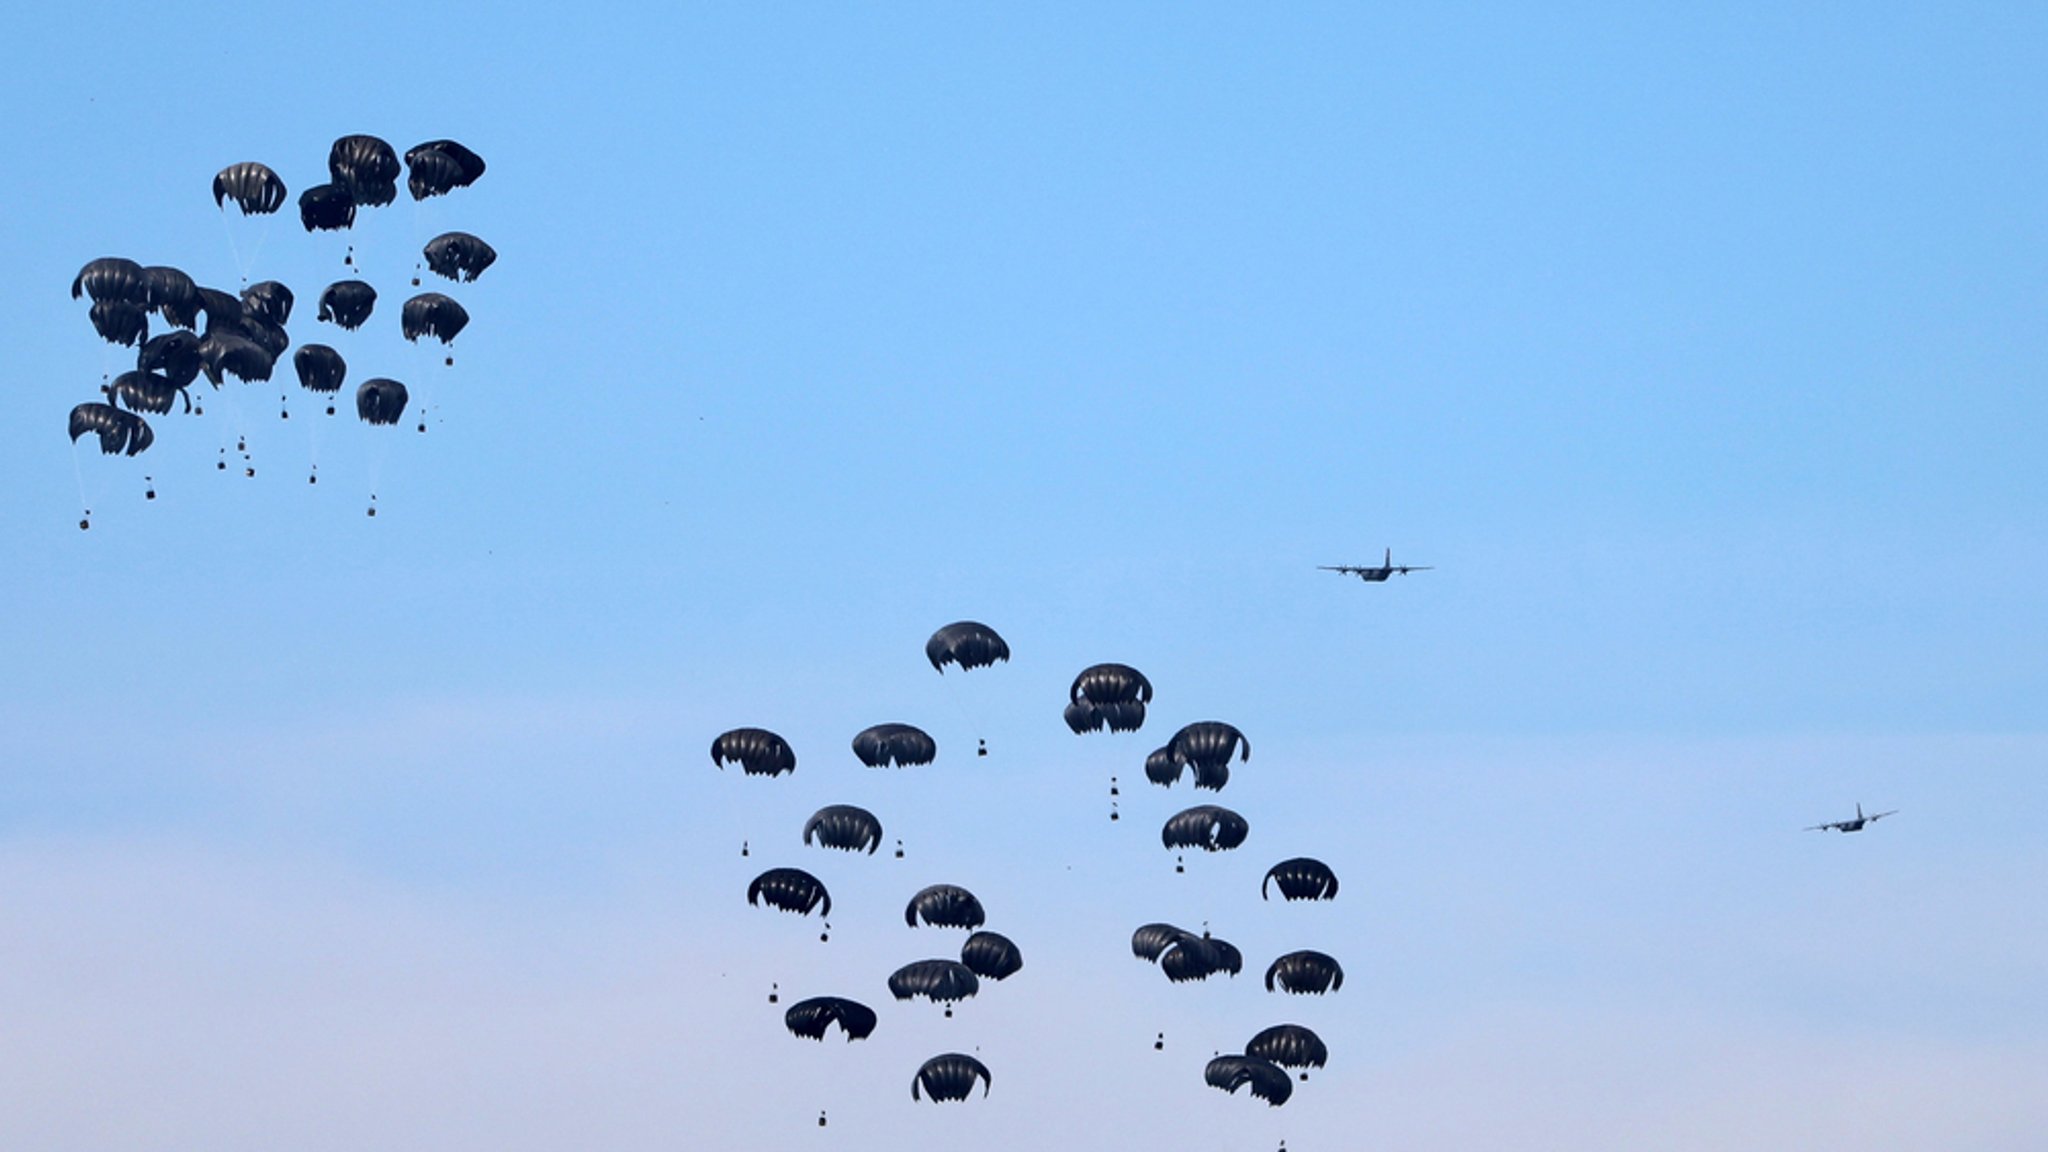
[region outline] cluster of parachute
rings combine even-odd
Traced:
[[[936,882],[911,894],[902,913],[906,927],[967,930],[956,955],[928,956],[900,965],[884,982],[891,999],[901,1002],[923,1000],[938,1006],[949,1019],[956,1005],[979,994],[983,981],[1002,982],[1024,969],[1023,953],[1013,939],[984,927],[987,917],[980,899],[960,885]],[[835,1025],[847,1041],[866,1040],[880,1024],[880,1014],[858,998],[827,993],[800,999],[783,1012],[783,1026],[792,1036],[820,1041]],[[836,803],[820,807],[804,822],[798,839],[803,846],[873,857],[886,839],[883,823],[875,813],[856,804]],[[806,868],[779,865],[761,872],[747,885],[748,904],[803,915],[817,914],[826,925],[819,938],[829,940],[833,901],[824,881]],[[773,779],[795,773],[798,757],[784,736],[762,727],[739,727],[720,734],[711,742],[710,755],[716,767],[737,766],[745,776]],[[854,735],[850,747],[857,761],[870,768],[902,769],[932,764],[940,754],[936,741],[926,730],[906,722],[877,723]],[[952,1051],[926,1059],[911,1076],[912,1099],[945,1102],[968,1100],[977,1084],[985,1096],[993,1076],[979,1057]],[[927,643],[926,654],[935,670],[984,668],[1010,658],[1006,642],[986,625],[965,620],[938,630]]]
[[[67,427],[73,443],[92,434],[105,455],[137,456],[151,448],[156,434],[144,415],[204,414],[188,391],[202,375],[216,391],[230,380],[244,385],[271,381],[287,354],[301,388],[325,399],[327,416],[347,383],[349,364],[331,343],[294,343],[286,329],[295,308],[295,292],[276,279],[249,283],[245,267],[237,292],[205,286],[175,266],[147,266],[123,256],[88,261],[71,284],[72,297],[90,301],[87,316],[95,332],[112,346],[135,349],[135,368],[103,379],[102,398],[73,407]],[[381,207],[397,199],[401,174],[415,202],[471,186],[486,171],[483,158],[455,140],[430,140],[405,152],[403,165],[392,146],[375,136],[349,135],[335,141],[328,152],[328,182],[304,190],[297,201],[305,232],[348,230],[356,224],[358,209]],[[222,168],[213,179],[213,199],[224,217],[260,218],[278,214],[290,195],[282,179],[267,165],[247,160]],[[418,291],[399,307],[398,330],[405,341],[452,343],[470,322],[462,303],[440,291]],[[459,283],[472,282],[497,260],[491,245],[467,232],[446,232],[425,243],[418,262],[434,274]],[[317,296],[316,320],[351,334],[370,322],[380,296],[374,285],[352,276],[326,285]],[[411,398],[406,384],[389,376],[369,376],[357,385],[354,396],[358,419],[370,425],[395,425],[403,418]],[[244,434],[237,436],[247,476],[255,476]],[[352,245],[344,263],[356,268]],[[90,508],[80,527],[90,527]],[[152,334],[152,319],[164,326]],[[317,463],[308,480],[317,483]]]
[[[934,883],[915,891],[902,910],[905,927],[966,930],[957,955],[925,956],[900,965],[884,982],[893,1001],[930,1001],[951,1018],[954,1006],[978,996],[984,981],[1002,981],[1023,969],[1023,954],[1011,938],[985,928],[986,910],[974,893],[956,884]],[[1328,1047],[1307,1024],[1286,1021],[1261,1030],[1236,1053],[1217,1053],[1203,1069],[1204,1082],[1230,1094],[1246,1088],[1250,1096],[1278,1107],[1292,1098],[1295,1080],[1328,1063]],[[1185,725],[1143,761],[1147,781],[1167,790],[1186,779],[1198,790],[1222,792],[1234,767],[1250,761],[1251,741],[1233,724],[1207,719]],[[1127,664],[1103,663],[1084,668],[1072,682],[1063,720],[1075,734],[1139,732],[1155,696],[1149,678]],[[1171,984],[1188,985],[1240,975],[1247,961],[1239,947],[1213,933],[1156,921],[1137,928],[1130,941],[1133,955],[1157,966]],[[847,1041],[868,1039],[882,1022],[877,1009],[839,989],[801,999],[784,1011],[782,1025],[791,1036],[821,1041],[835,1025]],[[802,846],[873,858],[887,838],[881,817],[859,805],[834,802],[814,810],[796,838]],[[1207,802],[1173,813],[1160,828],[1161,845],[1175,853],[1236,851],[1246,843],[1252,830],[1244,815]],[[714,765],[738,767],[745,776],[773,779],[794,773],[798,760],[787,739],[765,728],[741,727],[717,735],[709,748]],[[746,888],[748,904],[824,919],[834,911],[832,897],[821,877],[804,868],[782,865],[761,871]],[[856,761],[870,768],[916,768],[938,762],[940,748],[927,730],[893,721],[864,728],[850,742]],[[1010,645],[985,623],[961,621],[936,630],[926,644],[926,658],[935,671],[979,669],[1010,660]],[[991,1091],[991,1070],[975,1055],[949,1051],[926,1060],[910,1077],[913,1100],[960,1101]],[[1310,948],[1274,956],[1264,969],[1266,992],[1319,997],[1341,989],[1344,975],[1336,958]],[[1260,886],[1260,899],[1291,903],[1332,901],[1340,886],[1330,866],[1310,856],[1293,856],[1271,865]]]
[[[1279,1024],[1258,1034],[1242,1053],[1215,1056],[1205,1068],[1205,1082],[1228,1093],[1247,1086],[1252,1096],[1276,1106],[1286,1103],[1294,1089],[1287,1070],[1323,1066],[1329,1054],[1321,1039],[1303,1024]],[[1194,788],[1221,792],[1229,783],[1232,765],[1250,760],[1251,741],[1233,724],[1211,720],[1187,724],[1144,759],[1144,775],[1150,783],[1167,789],[1190,777]],[[1151,682],[1139,671],[1122,664],[1100,664],[1084,669],[1072,683],[1064,720],[1074,733],[1138,731],[1155,694]],[[1171,983],[1183,984],[1239,975],[1245,964],[1239,947],[1205,929],[1198,934],[1168,923],[1154,921],[1136,929],[1130,942],[1133,956],[1156,965]],[[1251,835],[1247,818],[1218,804],[1197,804],[1170,815],[1161,828],[1161,844],[1169,850],[1215,853],[1239,849]],[[1305,948],[1276,957],[1265,970],[1266,991],[1317,996],[1341,988],[1344,974],[1335,957]],[[1306,856],[1284,859],[1270,868],[1260,886],[1263,900],[1277,888],[1285,902],[1334,900],[1339,887],[1335,873],[1321,860]],[[1184,861],[1177,859],[1176,872],[1185,872]]]

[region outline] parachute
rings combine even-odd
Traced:
[[[1265,986],[1268,991],[1280,990],[1294,994],[1320,994],[1341,989],[1343,978],[1342,969],[1336,960],[1326,954],[1309,949],[1285,954],[1274,961],[1265,974]]]
[[[183,387],[160,375],[140,370],[120,374],[105,389],[111,402],[133,411],[162,414],[170,412],[174,400],[183,399],[186,412],[191,410],[190,398]]]
[[[466,232],[449,232],[436,237],[425,246],[422,253],[428,268],[436,274],[449,279],[466,282],[475,280],[496,261],[497,254],[491,246],[479,238]]]
[[[1064,713],[1065,722],[1076,735],[1106,729],[1113,732],[1134,731],[1142,727],[1146,707],[1153,695],[1152,685],[1141,673],[1126,665],[1109,663],[1090,666],[1078,675],[1070,688],[1070,702]]]
[[[1209,852],[1233,849],[1242,844],[1248,835],[1249,825],[1243,817],[1228,809],[1213,805],[1202,805],[1186,809],[1168,819],[1162,829],[1162,843],[1169,848],[1197,848]]]
[[[1189,934],[1170,946],[1159,959],[1159,965],[1169,980],[1175,983],[1206,979],[1219,972],[1235,977],[1243,968],[1243,959],[1240,950],[1225,940],[1207,935],[1197,936]]]
[[[932,763],[936,755],[936,742],[921,729],[907,724],[889,723],[873,726],[860,732],[852,741],[852,748],[858,758],[869,767],[897,767]]]
[[[224,208],[226,201],[233,200],[245,215],[265,215],[275,213],[285,201],[288,189],[272,169],[258,162],[239,162],[221,169],[213,180],[212,191],[217,207]]]
[[[377,292],[373,286],[362,280],[344,280],[330,284],[319,297],[317,319],[334,323],[345,330],[353,330],[361,326],[371,316],[377,297]]]
[[[1233,1094],[1240,1087],[1249,1086],[1252,1097],[1266,1100],[1272,1106],[1281,1106],[1290,1098],[1293,1088],[1292,1080],[1283,1069],[1271,1061],[1247,1055],[1218,1056],[1208,1062],[1204,1074],[1207,1084]]]
[[[396,197],[396,181],[401,171],[398,158],[391,145],[379,138],[367,135],[349,135],[337,139],[330,148],[328,166],[334,185],[346,188],[353,202],[366,207],[376,207],[391,203]]]
[[[435,185],[443,175],[450,177],[445,187],[436,187],[425,195],[441,194],[456,187],[466,187],[474,183],[485,172],[486,164],[479,155],[456,141],[443,139],[425,142],[407,151],[405,160],[415,173],[409,182],[420,180],[422,167],[426,169],[429,186]],[[416,187],[413,192],[415,200],[425,198]],[[453,162],[455,168],[449,169],[443,160]]]
[[[907,904],[904,916],[906,925],[916,927],[921,919],[925,925],[947,927],[976,928],[985,922],[985,913],[978,899],[965,888],[949,884],[935,884],[920,890]]]
[[[351,228],[355,220],[356,203],[347,188],[339,184],[323,184],[307,188],[299,197],[299,207],[302,224],[306,232],[344,230]]]
[[[409,169],[408,190],[415,201],[443,194],[458,186],[464,173],[460,163],[446,153],[432,150],[415,149],[407,153],[406,160]]]
[[[927,641],[925,652],[934,669],[944,674],[944,664],[955,663],[963,670],[988,666],[1010,658],[1009,647],[1002,637],[986,625],[972,621],[961,621],[939,628]]]
[[[104,257],[88,262],[75,278],[70,290],[73,299],[89,296],[94,302],[121,301],[142,305],[147,304],[147,291],[143,268],[133,260],[117,257]]]
[[[993,1078],[985,1064],[971,1055],[960,1053],[947,1053],[927,1059],[920,1067],[912,1084],[913,1100],[920,1099],[920,1091],[934,1102],[964,1100],[968,1098],[978,1078],[987,1096]]]
[[[469,316],[460,303],[442,293],[430,293],[417,294],[406,301],[402,308],[401,323],[403,334],[407,340],[417,342],[421,336],[433,336],[445,344],[450,343],[469,322]]]
[[[1158,963],[1169,979],[1176,983],[1204,979],[1220,971],[1234,976],[1242,969],[1242,954],[1235,946],[1224,940],[1204,934],[1199,936],[1167,923],[1153,923],[1142,926],[1133,933],[1132,952],[1139,958]]]
[[[1179,780],[1184,770],[1184,764],[1173,756],[1171,746],[1166,746],[1155,750],[1148,755],[1144,767],[1146,777],[1150,782],[1163,786],[1170,786]]]
[[[74,442],[87,433],[97,433],[102,454],[135,456],[146,450],[153,443],[153,433],[147,423],[140,417],[106,403],[88,402],[74,406],[69,417],[69,437]]]
[[[1155,962],[1169,949],[1188,939],[1194,938],[1193,934],[1170,924],[1162,923],[1150,923],[1142,926],[1133,933],[1132,948],[1135,957]]]
[[[849,805],[831,805],[816,811],[805,824],[802,833],[803,843],[812,844],[814,835],[821,846],[853,852],[864,850],[871,855],[877,850],[883,837],[882,825],[872,813],[860,807]]]
[[[240,301],[244,314],[258,317],[271,324],[282,326],[288,323],[294,302],[293,292],[281,282],[270,280],[250,285],[242,290]]]
[[[200,375],[202,360],[200,338],[190,331],[174,330],[148,340],[138,352],[138,370],[160,372],[171,383],[182,387],[190,384]]]
[[[975,931],[962,945],[961,962],[979,977],[1000,981],[1022,969],[1023,963],[1020,950],[1008,937],[990,931]]]
[[[1245,1055],[1267,1060],[1283,1067],[1294,1068],[1324,1067],[1328,1058],[1328,1048],[1317,1034],[1303,1025],[1282,1024],[1267,1028],[1255,1035],[1245,1048]]]
[[[374,425],[392,425],[398,423],[402,416],[409,398],[407,390],[401,382],[386,378],[372,378],[358,387],[356,400],[359,419]]]
[[[739,763],[747,775],[775,776],[795,770],[796,764],[794,753],[782,737],[771,731],[758,728],[738,728],[721,734],[711,745],[711,759],[721,770],[726,762]]]
[[[198,310],[198,287],[190,276],[177,268],[165,266],[150,266],[142,270],[147,308],[156,312],[175,327],[188,328],[195,324]]]
[[[1281,861],[1268,870],[1261,887],[1262,899],[1269,899],[1268,890],[1270,885],[1277,883],[1284,899],[1288,901],[1334,899],[1338,889],[1338,880],[1330,868],[1322,862],[1312,858],[1299,857]]]
[[[294,353],[293,365],[303,388],[318,393],[331,393],[339,391],[345,381],[346,363],[336,350],[324,344],[305,344]]]
[[[197,347],[201,370],[217,388],[228,375],[245,382],[266,381],[270,379],[274,365],[274,356],[262,346],[247,337],[209,327],[207,333],[200,338]]]
[[[975,973],[963,963],[942,959],[928,959],[913,962],[900,968],[888,978],[888,987],[896,1000],[907,1000],[920,996],[940,1004],[950,1003],[973,997],[978,992],[979,980]]]
[[[771,907],[804,915],[819,907],[822,916],[830,916],[831,902],[825,887],[814,875],[797,868],[772,868],[757,876],[749,885],[747,896],[749,905],[758,905],[764,902]]]
[[[798,1001],[785,1012],[785,1026],[795,1036],[822,1041],[829,1026],[836,1023],[840,1026],[848,1042],[867,1038],[877,1025],[877,1015],[871,1008],[852,1000],[833,996],[820,996]]]
[[[1228,781],[1233,754],[1241,761],[1248,760],[1251,753],[1249,742],[1238,729],[1229,724],[1216,721],[1205,721],[1185,725],[1165,747],[1176,764],[1192,766],[1194,770],[1194,786],[1199,789],[1221,790]]]
[[[89,319],[99,336],[110,343],[128,346],[140,345],[148,339],[147,310],[141,304],[124,300],[98,300],[89,307]]]

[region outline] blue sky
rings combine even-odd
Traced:
[[[13,419],[1,424],[0,677],[0,1116],[23,1143],[51,1149],[858,1147],[1112,1147],[1140,1134],[1314,1147],[2034,1149],[2048,1128],[2042,840],[2048,475],[2040,462],[2047,17],[2027,5],[1757,5],[1677,15],[1623,6],[1045,6],[1007,14],[928,6],[503,9],[369,4],[317,15],[230,6],[38,9],[0,50]],[[449,366],[371,330],[350,365],[413,382],[433,430],[370,429],[259,385],[204,392],[205,416],[160,418],[147,456],[119,461],[64,442],[63,415],[121,367],[66,290],[87,259],[119,253],[234,288],[239,251],[298,291],[295,341],[328,338],[310,312],[341,251],[282,215],[257,248],[232,248],[207,189],[221,165],[263,159],[296,191],[322,179],[327,144],[346,133],[464,140],[491,163],[474,189],[368,213],[354,233],[364,272],[397,304],[418,243],[458,227],[497,247]],[[942,879],[974,887],[1028,964],[946,1020],[887,1001],[883,976],[957,940],[892,923],[911,891]],[[1143,786],[1141,760],[1183,722],[1215,718],[1243,727],[1256,752],[1219,798],[1253,822],[1246,847],[1173,873],[1153,830],[1193,796]],[[1208,919],[1252,964],[1310,945],[1346,962],[1345,990],[1308,1004],[1235,983],[1174,989],[1126,952],[1131,928]],[[1279,1110],[1203,1088],[1201,1062],[1283,1017],[1315,1025],[1335,1059]],[[1159,694],[1144,732],[1075,739],[1057,720],[1073,673],[1103,659],[1144,668]],[[783,1035],[768,984],[861,996],[884,1011],[873,1041],[819,1048]],[[829,860],[795,842],[804,815],[832,801],[872,806],[906,856]],[[840,904],[831,932],[743,905],[746,880],[775,862],[816,867]],[[718,731],[760,723],[791,738],[800,771],[773,783],[720,776],[703,752]],[[851,759],[852,733],[887,719],[923,723],[942,746],[937,765],[878,776]],[[995,624],[1017,658],[969,676],[931,674],[923,638],[960,617]],[[980,1051],[997,1078],[986,1101],[912,1105],[910,1071],[948,1048]],[[1330,860],[1346,887],[1330,906],[1273,908],[1254,894],[1268,864],[1302,852]],[[1371,587],[1314,570],[1388,549],[1432,570]],[[1861,802],[1902,814],[1853,838],[1800,832]],[[244,439],[256,477],[213,467]]]

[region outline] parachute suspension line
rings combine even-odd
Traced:
[[[318,484],[318,467],[324,441],[326,424],[324,420],[315,419],[308,422],[307,426],[308,438],[309,484]],[[327,408],[327,415],[333,416],[333,406],[330,401]]]
[[[433,402],[436,391],[434,384],[436,370],[428,365],[428,351],[418,340],[408,341],[412,347],[412,360],[413,378],[416,382],[417,394],[415,398],[416,416],[416,433],[423,434],[428,432],[428,413],[434,407]]]
[[[79,463],[77,441],[75,438],[72,442],[72,460],[79,493],[81,508],[81,516],[78,527],[82,530],[90,530],[91,505],[92,501],[88,498],[82,467]]]
[[[246,257],[241,250],[241,242],[237,239],[235,226],[230,222],[224,201],[218,210],[231,256],[241,287],[248,287],[253,268],[267,240],[270,229],[275,219],[275,213],[264,215],[254,237],[254,243]],[[248,216],[245,212],[242,219],[247,220]]]

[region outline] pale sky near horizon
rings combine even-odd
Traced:
[[[70,1150],[868,1148],[1341,1148],[2030,1150],[2046,1139],[2048,727],[2043,308],[2048,306],[2048,15],[2027,5],[1751,5],[1678,15],[1630,6],[1062,5],[998,14],[943,6],[502,8],[375,3],[320,13],[213,5],[34,10],[0,51],[13,418],[0,425],[0,651],[0,1147]],[[464,141],[491,165],[475,188],[364,213],[355,252],[395,313],[419,242],[460,227],[495,245],[499,264],[455,294],[472,313],[449,368],[374,326],[350,338],[351,374],[408,378],[432,430],[326,418],[292,382],[196,389],[206,414],[153,417],[156,445],[133,461],[65,443],[64,414],[125,365],[67,290],[87,259],[121,254],[235,288],[240,265],[297,291],[293,341],[338,340],[312,313],[342,244],[216,211],[212,173],[257,158],[298,191],[323,179],[328,143],[347,133]],[[945,1018],[882,987],[896,965],[957,949],[960,933],[901,926],[909,893],[939,880],[974,888],[1027,965]],[[1281,1019],[1315,1026],[1333,1055],[1280,1109],[1203,1086],[1202,1063]],[[1143,755],[1199,719],[1237,723],[1255,749],[1220,795],[1146,786]],[[1073,737],[1058,717],[1075,672],[1112,659],[1144,669],[1158,694],[1143,732]],[[1246,952],[1238,978],[1178,988],[1128,952],[1133,927],[1206,923]],[[1174,869],[1156,830],[1174,809],[1213,800],[1250,819],[1246,846]],[[777,863],[813,868],[833,889],[833,927],[745,905],[747,879]],[[826,991],[866,1000],[883,1018],[868,1042],[790,1038],[781,1007]],[[1006,666],[933,675],[923,640],[962,617],[994,624],[1016,652]],[[712,768],[711,738],[745,724],[788,736],[799,771],[770,782]],[[835,801],[871,806],[889,840],[873,859],[801,846],[802,818]],[[912,1103],[917,1063],[945,1050],[976,1051],[995,1074],[986,1099]],[[942,749],[928,768],[863,769],[847,741],[882,720],[923,724]],[[1326,906],[1260,902],[1264,869],[1300,853],[1330,861],[1344,890]],[[1265,993],[1264,965],[1299,946],[1336,954],[1347,984],[1323,999]],[[1368,586],[1316,566],[1375,562],[1385,550],[1425,571]],[[1802,831],[1861,805],[1900,813],[1856,835]]]

